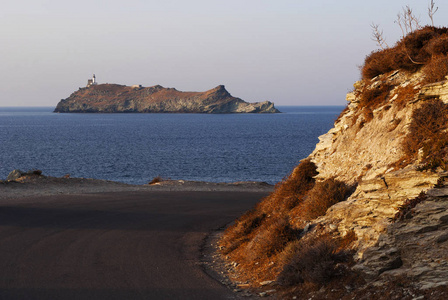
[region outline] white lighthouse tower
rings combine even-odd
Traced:
[[[96,78],[95,74],[94,73],[92,79],[88,79],[87,86],[88,87],[92,86],[93,85],[97,85]]]

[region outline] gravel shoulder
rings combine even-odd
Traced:
[[[40,176],[24,176],[16,180],[8,181],[0,181],[0,199],[7,199],[28,197],[41,196],[61,195],[84,194],[114,192],[127,192],[158,191],[165,192],[169,191],[178,192],[241,192],[269,192],[273,191],[274,186],[263,182],[245,182],[221,183],[177,180],[166,180],[154,184],[138,185],[134,185],[111,181],[87,178],[62,178],[38,175]]]

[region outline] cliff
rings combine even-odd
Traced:
[[[370,53],[362,70],[363,79],[355,83],[353,91],[347,94],[348,104],[328,133],[321,136],[315,150],[294,169],[289,176],[276,186],[276,190],[227,229],[220,241],[220,250],[229,263],[231,278],[263,293],[275,293],[283,299],[305,298],[324,299],[445,299],[448,292],[448,94],[448,28],[425,27],[406,36],[393,48]],[[410,53],[418,57],[420,64],[416,66],[405,57]],[[408,54],[403,52],[404,44]]]
[[[280,112],[274,106],[274,104],[268,101],[253,103],[248,103],[238,98],[233,97],[222,85],[205,92],[182,92],[172,88],[165,88],[159,85],[148,87],[135,87],[113,84],[100,84],[82,88],[75,92],[67,98],[60,101],[53,112],[68,113],[183,113],[276,113]]]

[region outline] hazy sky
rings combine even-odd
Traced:
[[[409,4],[425,25],[428,21],[427,12],[428,1],[421,0],[405,1],[378,0],[374,1],[312,0],[181,0],[100,0],[20,0],[2,1],[0,12],[0,106],[55,106],[58,101],[87,83],[94,72],[99,83],[140,84],[144,86],[160,85],[187,91],[205,91],[223,83],[232,95],[251,102],[269,100],[278,105],[345,105],[345,95],[360,76],[359,68],[365,56],[378,47],[371,39],[371,22],[379,23],[390,45],[400,37],[400,31],[394,21],[402,6]],[[440,7],[435,17],[436,25],[448,25],[448,4],[439,0],[435,3]]]

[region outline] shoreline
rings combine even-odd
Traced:
[[[100,179],[84,178],[66,178],[37,175],[26,175],[14,180],[0,180],[0,199],[7,199],[28,197],[61,195],[86,194],[116,192],[137,192],[141,191],[166,192],[172,191],[207,192],[272,192],[275,186],[262,182],[244,182],[222,183],[195,181],[173,180],[164,180],[153,184],[135,185]]]

